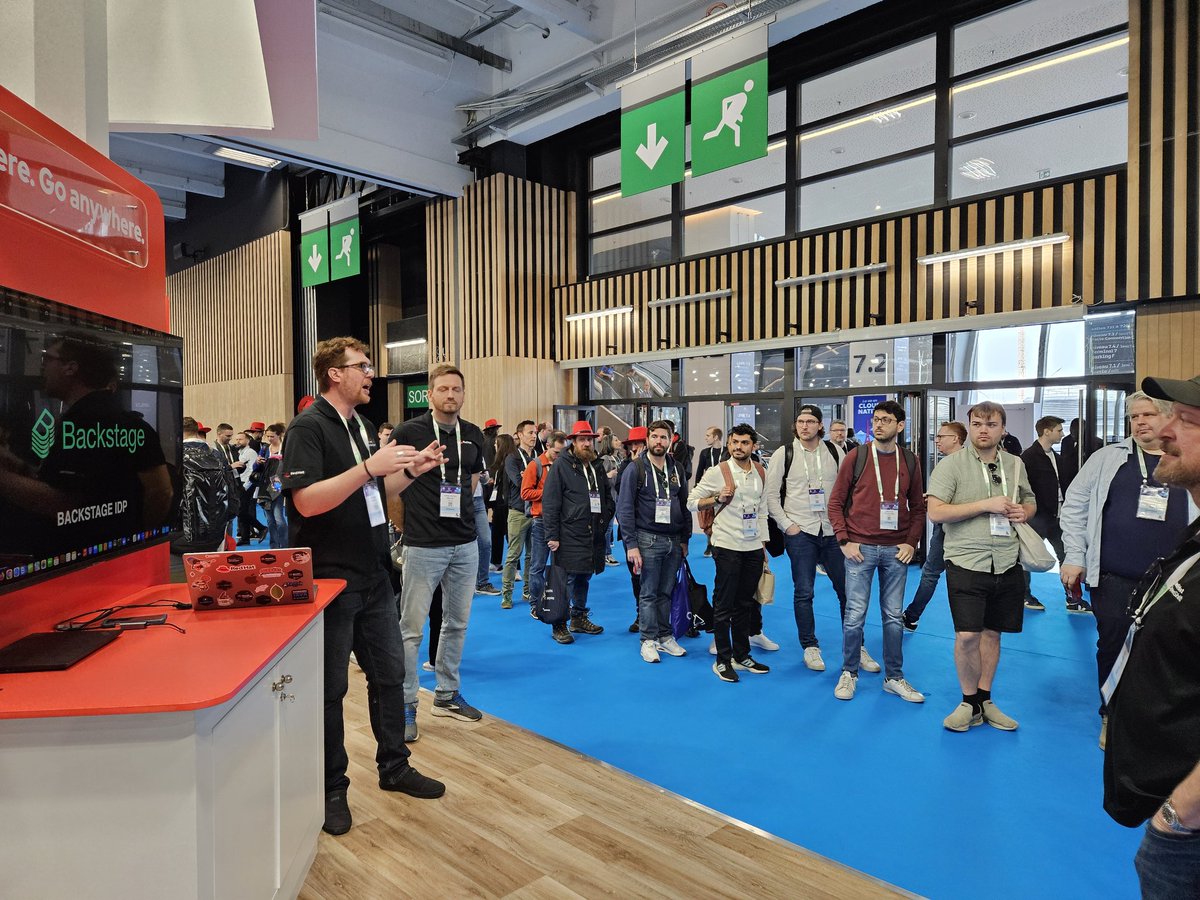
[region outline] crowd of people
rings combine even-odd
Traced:
[[[271,545],[312,546],[316,576],[344,578],[348,587],[325,612],[326,831],[339,835],[351,827],[341,709],[352,651],[366,675],[381,788],[423,798],[441,797],[446,787],[412,768],[409,745],[417,740],[419,648],[430,623],[429,668],[437,674],[431,713],[464,722],[483,718],[462,694],[460,666],[474,595],[499,596],[501,608],[512,609],[519,579],[525,606],[559,645],[604,632],[588,605],[590,580],[615,561],[614,540],[622,542],[636,613],[637,651],[646,664],[686,655],[671,622],[671,597],[699,525],[716,569],[711,617],[713,672],[722,683],[771,672],[752,652],[780,648],[762,632],[764,570],[772,552],[791,563],[793,615],[804,665],[816,673],[826,669],[814,622],[815,582],[823,573],[838,600],[842,629],[841,661],[832,695],[852,701],[862,673],[882,673],[881,689],[912,704],[926,699],[904,676],[904,633],[915,631],[943,573],[955,635],[953,661],[962,696],[942,722],[953,733],[985,724],[1005,732],[1019,726],[994,700],[1003,635],[1021,632],[1026,612],[1047,608],[1032,593],[1023,554],[1032,542],[1048,542],[1058,560],[1066,612],[1096,615],[1100,746],[1105,749],[1105,807],[1125,825],[1151,820],[1137,862],[1144,887],[1157,878],[1172,889],[1200,884],[1200,851],[1181,863],[1180,837],[1200,834],[1200,640],[1197,499],[1200,495],[1200,377],[1189,382],[1150,379],[1126,401],[1132,437],[1091,453],[1080,469],[1068,455],[1060,417],[1039,418],[1034,441],[1017,455],[1002,405],[984,400],[936,430],[937,464],[927,476],[904,440],[905,409],[887,399],[874,408],[868,441],[859,445],[815,405],[800,406],[791,437],[765,461],[752,426],[711,427],[698,455],[666,419],[630,428],[624,440],[579,421],[567,433],[524,419],[508,432],[493,418],[482,429],[460,417],[467,381],[456,367],[440,364],[429,374],[429,412],[400,425],[375,428],[354,410],[369,400],[374,371],[365,344],[341,337],[320,343],[312,361],[322,394],[288,426],[255,424],[239,435],[223,423],[210,449],[200,423],[185,419],[185,457],[204,469],[233,473],[242,501],[239,542],[259,539],[244,502],[264,506]],[[882,667],[864,645],[864,626],[876,577],[882,630]],[[933,525],[913,602],[904,607],[906,581],[925,537],[927,518]],[[561,593],[558,616],[547,619],[549,581]],[[403,546],[402,577],[396,578],[393,549],[398,534]]]

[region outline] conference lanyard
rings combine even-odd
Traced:
[[[461,421],[456,419],[455,428],[456,450],[457,454],[458,470],[458,477],[454,483],[460,485],[463,467],[462,452]],[[448,482],[446,464],[444,460],[440,465],[441,480],[444,484]],[[440,437],[440,425],[435,422],[435,437]]]
[[[597,478],[590,462],[580,460],[583,465],[583,470],[589,498],[589,509],[592,514],[600,514],[602,510]]]
[[[899,499],[900,481],[899,448],[895,452],[896,458],[895,462],[896,470],[894,496],[894,500],[890,501],[886,500],[883,487],[876,442],[872,441],[870,445],[880,503],[880,530],[898,531],[899,523]]]
[[[878,452],[876,448],[876,444],[873,440],[870,445],[872,458],[876,479],[877,488],[881,504],[885,502],[885,497],[878,458]],[[900,471],[898,451],[897,452],[894,499],[898,504],[900,485]]]
[[[1005,514],[989,513],[989,529],[991,537],[1007,537],[1012,535],[1012,525]],[[996,464],[1000,473],[1002,493],[1007,498],[1007,480],[1000,453],[996,452]],[[993,482],[992,475],[989,471],[986,463],[980,459],[981,468],[987,488],[989,498],[993,496],[992,490]],[[1013,502],[1016,502],[1016,495],[1019,489],[1019,481],[1014,487]]]
[[[1136,445],[1137,454],[1142,480],[1139,490],[1136,518],[1152,521],[1165,521],[1169,502],[1169,488],[1163,485],[1152,482],[1146,466],[1143,449]]]
[[[1136,634],[1140,629],[1147,614],[1167,593],[1172,591],[1200,559],[1200,554],[1196,554],[1181,563],[1164,582],[1151,599],[1150,595],[1153,587],[1144,594],[1140,605],[1133,615],[1133,620],[1128,629],[1123,646],[1101,691],[1105,704],[1109,703],[1126,666]]]
[[[996,460],[996,464],[999,470],[1001,479],[1002,494],[1007,497],[1007,487],[1006,474],[999,453],[997,453]],[[992,476],[987,467],[986,463],[979,459],[985,483],[988,490],[988,497],[993,496],[992,489]]]
[[[652,471],[651,476],[655,486],[655,524],[671,524],[672,503],[669,488],[669,477],[666,472],[666,463],[664,459],[664,466],[661,474],[653,463],[649,463]],[[660,483],[659,474],[667,484],[665,491],[666,496],[663,496],[664,488]]]
[[[374,527],[385,524],[387,520],[382,498],[379,491],[378,483],[375,477],[371,477],[363,489],[364,499],[366,503],[370,525]],[[343,419],[350,439],[351,449],[357,464],[364,465],[364,460],[348,420]],[[354,413],[354,420],[358,427],[360,440],[363,448],[369,451],[369,439],[365,426],[360,418]]]

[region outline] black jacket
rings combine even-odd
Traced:
[[[554,555],[554,563],[570,573],[598,574],[605,569],[605,532],[614,515],[615,509],[607,478],[598,459],[591,463],[591,476],[585,474],[584,463],[575,456],[573,448],[562,451],[546,478],[542,500],[542,519],[545,541],[560,541],[560,548]],[[589,480],[600,492],[601,512],[597,515],[590,512]]]
[[[1037,441],[1021,454],[1037,504],[1037,513],[1030,521],[1031,526],[1044,538],[1048,533],[1047,526],[1050,521],[1057,519],[1060,507],[1060,489],[1065,496],[1066,485],[1061,484],[1061,470],[1062,462],[1055,453],[1059,465],[1058,474],[1048,455]]]

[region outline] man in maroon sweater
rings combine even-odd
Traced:
[[[852,700],[857,682],[864,620],[869,603],[873,574],[878,569],[880,584],[880,604],[884,635],[884,690],[912,703],[924,702],[924,697],[903,678],[903,605],[908,566],[925,527],[925,504],[921,467],[911,452],[897,445],[897,437],[904,427],[905,412],[896,401],[884,401],[875,407],[872,422],[873,441],[851,450],[842,464],[829,500],[829,517],[845,559],[845,573],[847,602],[843,624],[843,669],[834,693],[837,699]]]

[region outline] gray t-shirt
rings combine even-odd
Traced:
[[[1021,458],[998,450],[995,475],[1001,479],[1002,485],[995,484],[990,469],[982,461],[973,445],[968,444],[965,448],[943,459],[932,471],[926,493],[948,504],[959,505],[972,503],[1005,493],[1011,499],[1017,486],[1017,503],[1035,503],[1034,496]],[[1019,547],[1015,532],[1011,527],[1009,536],[993,536],[989,514],[983,514],[959,522],[943,523],[945,559],[960,567],[980,572],[999,573],[1007,571],[1017,564]]]

